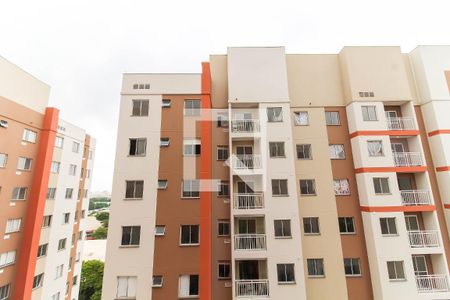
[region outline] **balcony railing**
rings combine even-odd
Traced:
[[[236,285],[235,284],[236,296],[239,297],[250,297],[255,296],[260,297],[269,296],[269,281],[265,279],[261,279],[259,280],[237,280],[235,281]]]
[[[260,127],[259,120],[247,119],[243,119],[239,120],[232,120],[231,123],[231,129],[233,133],[251,133],[260,132]]]
[[[393,152],[393,155],[395,166],[408,166],[406,167],[415,166],[422,166],[424,165],[421,153],[417,152]]]
[[[245,193],[247,194],[239,193],[235,193],[234,196],[234,208],[237,209],[257,209],[264,208],[264,202],[263,193]]]
[[[403,117],[395,117],[389,118],[388,116],[387,121],[387,125],[389,130],[415,130],[416,128],[415,123],[413,118]]]
[[[233,155],[233,167],[236,169],[257,169],[261,168],[261,156],[259,155],[250,154],[246,154],[244,155]]]
[[[438,231],[432,230],[428,230],[424,231],[408,231],[409,239],[410,246],[413,248],[420,248],[439,247],[440,245],[439,239],[439,235]]]
[[[262,250],[266,249],[266,235],[264,234],[236,234],[235,237],[235,250]]]
[[[431,193],[427,190],[401,190],[400,193],[401,191],[402,204],[406,206],[430,205],[432,204]]]
[[[419,292],[447,292],[449,289],[448,284],[448,280],[446,275],[419,275],[421,276],[416,276],[416,284]]]

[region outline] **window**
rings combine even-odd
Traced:
[[[58,242],[58,251],[61,250],[65,249],[66,247],[66,240],[67,240],[65,237],[64,239],[60,239]]]
[[[76,170],[77,166],[73,164],[70,164],[69,167],[69,175],[73,175],[72,176],[76,175]]]
[[[183,275],[179,277],[179,298],[186,297],[194,296],[198,296],[199,286],[199,276],[197,275]]]
[[[300,145],[296,145],[297,154],[297,158],[300,159],[312,159],[311,146],[311,144],[298,144]]]
[[[70,213],[64,213],[63,216],[63,224],[68,224],[69,222],[70,217]]]
[[[156,225],[155,228],[155,235],[158,236],[164,236],[165,234],[166,226],[164,225]]]
[[[228,146],[217,146],[217,160],[227,160],[229,156],[229,151]]]
[[[41,257],[45,256],[47,254],[48,244],[48,243],[40,245],[39,244],[37,255],[38,258]]]
[[[331,144],[333,145],[329,145],[329,151],[331,160],[332,159],[345,159],[345,155],[344,146],[341,144]]]
[[[59,278],[61,277],[63,272],[64,266],[63,264],[59,265],[58,265],[56,269],[56,274],[55,279]]]
[[[133,116],[148,116],[149,110],[149,100],[133,100],[132,115]]]
[[[43,277],[44,273],[40,273],[42,274],[35,275],[33,280],[33,284],[32,288],[35,289],[41,287],[43,282]]]
[[[82,210],[81,213],[81,218],[84,219],[85,217],[86,210]]]
[[[269,122],[283,122],[282,109],[281,107],[270,107],[272,108],[267,108],[268,123]]]
[[[3,153],[0,153],[0,168],[2,168],[6,167],[7,159],[8,155]]]
[[[34,143],[36,142],[37,133],[28,129],[24,129],[23,136],[22,140],[27,142]]]
[[[136,297],[137,277],[135,276],[119,276],[117,280],[118,280],[117,289],[117,298],[134,298]]]
[[[171,106],[171,100],[169,99],[162,99],[162,108],[170,108]]]
[[[360,263],[360,259],[358,258],[344,258],[344,267],[346,276],[360,276],[361,274]]]
[[[184,141],[183,154],[187,156],[201,155],[201,143],[200,139],[185,139]]]
[[[329,111],[325,112],[326,121],[326,125],[331,126],[335,126],[340,125],[340,117],[339,112],[335,111]]]
[[[388,261],[387,263],[388,275],[390,280],[406,280],[404,272],[403,261]]]
[[[363,121],[377,121],[377,119],[376,106],[362,106],[361,109],[362,109]]]
[[[230,222],[227,220],[219,220],[218,223],[218,236],[229,236],[230,234]]]
[[[150,84],[145,84],[139,83],[141,84],[133,84],[133,89],[150,89]]]
[[[389,181],[389,179],[387,178],[373,178],[373,182],[374,186],[375,194],[390,194]]]
[[[166,180],[158,180],[158,189],[167,189],[168,183],[168,181]]]
[[[6,284],[8,285],[0,286],[0,300],[7,300],[9,299],[10,289],[10,284]]]
[[[73,188],[66,188],[65,197],[65,199],[72,199],[73,195]]]
[[[59,148],[63,148],[63,146],[64,138],[57,136],[56,135],[55,142],[55,147]]]
[[[56,188],[48,188],[47,192],[46,199],[50,200],[54,200],[56,195]]]
[[[74,276],[72,282],[73,285],[77,285],[78,281],[78,276]]]
[[[27,192],[27,188],[25,187],[15,187],[13,190],[12,195],[12,199],[13,201],[20,200],[25,200],[26,198]]]
[[[83,240],[83,231],[79,231],[78,236],[78,240]]]
[[[182,197],[185,198],[198,198],[200,195],[199,188],[200,190],[200,186],[199,180],[184,180],[182,186]]]
[[[219,183],[218,196],[221,197],[229,197],[230,195],[230,185],[228,181],[222,181]]]
[[[325,276],[324,272],[324,268],[323,259],[307,259],[308,276],[313,277],[323,277]]]
[[[287,179],[272,179],[271,184],[272,182],[272,195],[275,196],[287,196],[288,194]]]
[[[303,195],[316,195],[315,184],[315,180],[313,179],[304,179],[299,181],[300,183],[300,194]]]
[[[90,169],[86,169],[86,178],[90,178],[91,170]]]
[[[367,141],[369,156],[374,157],[380,156],[384,156],[383,146],[382,145],[382,141],[380,140],[374,140],[370,141]]]
[[[145,138],[130,138],[129,141],[129,156],[145,156],[146,154],[146,149],[147,139]]]
[[[387,218],[380,218],[380,223],[381,231],[382,235],[397,235],[397,233],[396,222],[395,217],[389,217]]]
[[[283,284],[291,283],[295,283],[295,279],[294,264],[277,264],[278,283]]]
[[[231,264],[228,262],[219,262],[218,265],[218,278],[221,279],[230,279],[231,277]]]
[[[12,264],[15,262],[16,252],[17,251],[10,251],[8,252],[0,253],[0,269]]]
[[[304,217],[303,220],[304,234],[307,235],[315,235],[320,234],[319,223],[319,218],[317,217]]]
[[[123,226],[122,228],[122,232],[121,245],[124,246],[138,246],[140,243],[140,239],[141,227],[139,226]]]
[[[350,195],[349,183],[348,179],[335,179],[334,182],[334,187],[335,195],[339,195],[337,196],[344,195]]]
[[[184,103],[184,115],[187,116],[199,116],[201,111],[201,101],[199,100],[185,100]]]
[[[228,114],[226,113],[218,113],[217,118],[217,127],[226,128],[228,128],[229,124],[228,119]]]
[[[77,153],[79,153],[80,147],[80,143],[76,142],[73,142],[72,147],[72,152]]]
[[[23,157],[19,157],[18,160],[17,169],[20,170],[25,170],[23,171],[31,170],[32,160],[28,158]]]
[[[51,300],[60,300],[60,292],[55,293],[57,294],[52,295]]]
[[[160,138],[160,147],[168,147],[170,143],[170,139],[168,138]]]
[[[181,225],[180,244],[181,245],[198,245],[199,243],[199,225]]]
[[[6,234],[10,233],[19,232],[20,230],[21,223],[21,219],[19,218],[15,219],[9,219],[7,222],[5,232]]]
[[[356,232],[355,229],[354,218],[352,217],[339,217],[338,220],[340,233],[343,234],[352,234]]]
[[[144,180],[140,180],[138,181],[126,181],[126,193],[125,198],[128,199],[142,199],[143,197]]]
[[[285,155],[284,142],[269,142],[269,150],[270,156],[271,158],[280,157],[285,157]]]
[[[302,112],[294,112],[294,124],[297,126],[305,126],[309,125],[309,117],[308,112],[304,111],[300,111]]]
[[[59,174],[60,166],[60,162],[58,162],[52,161],[51,166],[51,173],[57,174],[58,172]]]
[[[152,279],[152,287],[162,287],[163,285],[163,276],[158,275],[154,275]]]
[[[43,228],[48,227],[52,226],[51,225],[52,217],[52,215],[47,215],[43,217],[43,222],[42,226]]]
[[[88,155],[89,159],[91,159],[93,158],[93,151],[91,150],[90,149],[88,153],[89,157]]]
[[[83,197],[86,198],[88,198],[88,192],[89,190],[88,189],[84,189],[83,193]]]
[[[289,220],[274,220],[274,225],[275,237],[291,237],[291,221]]]

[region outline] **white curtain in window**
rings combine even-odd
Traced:
[[[307,125],[308,123],[308,116],[307,112],[295,112],[294,115],[295,121],[295,125]]]
[[[189,296],[190,277],[189,275],[183,275],[179,277],[179,297],[184,297]]]
[[[380,141],[369,141],[368,144],[368,148],[370,156],[378,156],[382,155],[382,142]]]
[[[127,297],[128,277],[118,277],[117,292],[117,297]]]
[[[137,297],[136,296],[137,278],[138,277],[128,277],[128,285],[127,296],[131,298]]]

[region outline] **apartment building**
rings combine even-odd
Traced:
[[[77,299],[80,279],[83,232],[83,220],[88,208],[88,197],[96,142],[82,129],[60,119],[58,110],[47,106],[50,87],[8,61],[0,57],[0,231],[2,235],[0,246],[0,299]]]
[[[123,74],[113,191],[102,299],[173,299],[196,298],[203,300],[250,299],[449,299],[449,254],[450,136],[450,46],[419,46],[410,53],[402,53],[400,47],[345,47],[337,54],[286,54],[283,47],[229,48],[226,55],[212,55],[199,74]]]

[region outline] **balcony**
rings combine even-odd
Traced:
[[[398,167],[406,167],[419,166],[423,166],[424,164],[421,153],[417,152],[393,152],[394,164]]]
[[[415,130],[416,128],[415,123],[413,118],[407,117],[388,117],[387,120],[387,126],[389,130]]]
[[[439,239],[439,235],[438,231],[432,230],[426,230],[422,231],[410,231],[408,232],[410,247],[413,248],[422,248],[439,247],[440,245]]]
[[[266,235],[264,234],[236,234],[234,240],[235,244],[234,246],[235,250],[265,250],[266,248]]]
[[[236,280],[235,283],[236,296],[239,297],[268,297],[269,295],[269,281],[266,279],[259,279],[257,280]]]
[[[264,200],[263,193],[235,193],[234,196],[234,209],[259,209],[264,208]]]
[[[248,154],[239,154],[237,155],[233,155],[232,159],[233,163],[233,168],[236,169],[260,169],[261,167],[261,157],[260,155]]]
[[[445,275],[418,275],[420,276],[416,276],[416,283],[418,291],[423,293],[438,292],[449,292],[447,276]]]
[[[240,119],[236,120],[232,120],[231,123],[231,129],[232,133],[253,133],[260,132],[260,127],[259,120],[249,119]]]
[[[432,201],[430,192],[427,190],[401,190],[402,205],[409,206],[430,205],[432,205]]]

